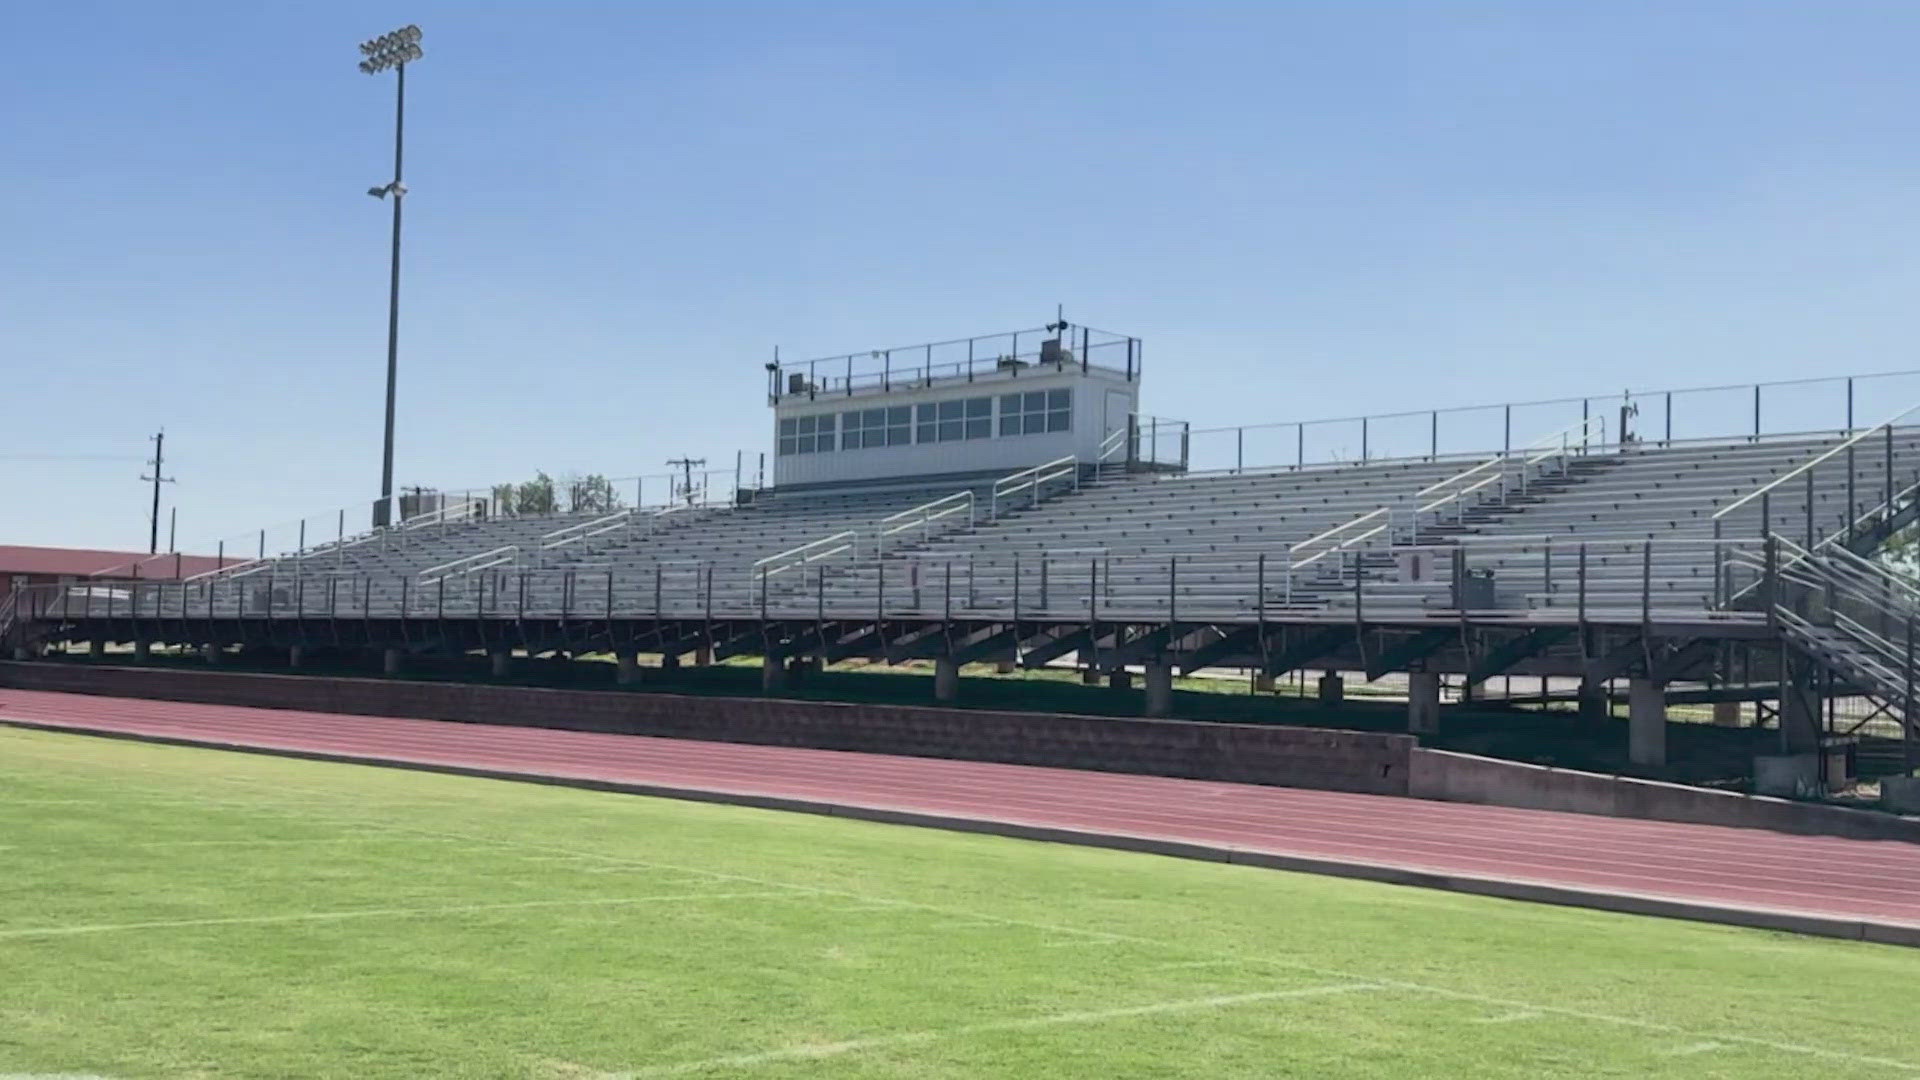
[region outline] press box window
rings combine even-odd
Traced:
[[[906,405],[894,407],[851,411],[841,414],[841,449],[852,449],[907,444],[911,442],[912,422],[912,409]]]
[[[989,438],[992,434],[992,397],[975,398],[917,405],[916,410],[916,441],[921,443],[944,442]]]
[[[777,452],[781,456],[833,451],[835,438],[835,417],[831,414],[820,416],[808,416],[782,419],[779,424]]]
[[[1069,431],[1071,424],[1071,389],[1057,389],[1002,395],[1000,399],[1000,435],[1007,436]]]

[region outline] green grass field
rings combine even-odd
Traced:
[[[1876,1077],[1920,1074],[1920,951],[1621,916],[1138,855],[733,808],[0,729],[0,1076],[59,1074],[111,1077],[952,1077],[1589,1076]]]

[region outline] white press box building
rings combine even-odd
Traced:
[[[1139,339],[1056,322],[1044,329],[769,365],[769,401],[775,413],[773,487],[780,489],[1012,471],[1068,456],[1090,464],[1112,449],[1137,411],[1141,369]]]

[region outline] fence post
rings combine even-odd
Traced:
[[[1438,414],[1437,410],[1431,410],[1430,415],[1430,449],[1429,460],[1437,460],[1437,434],[1438,424],[1437,420]]]
[[[1236,458],[1235,475],[1240,474],[1244,469],[1244,428],[1236,428]]]
[[[1761,432],[1761,385],[1756,383],[1753,389],[1753,433],[1751,441],[1758,442]]]

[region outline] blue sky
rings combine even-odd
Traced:
[[[1910,331],[1920,279],[1920,101],[1910,63],[1920,7],[1897,3],[900,4],[59,4],[10,11],[10,58],[0,77],[0,369],[6,373],[0,475],[10,495],[0,541],[143,546],[145,436],[166,425],[183,547],[369,496],[377,489],[385,329],[387,211],[362,193],[389,170],[392,81],[356,72],[355,42],[410,21],[424,27],[426,58],[410,72],[398,482],[462,486],[546,471],[654,472],[685,452],[720,462],[769,442],[761,366],[775,345],[797,357],[1038,325],[1062,302],[1069,317],[1146,339],[1146,409],[1208,427],[1614,391],[1918,368]],[[1910,404],[1891,383],[1862,391],[1863,419]]]

